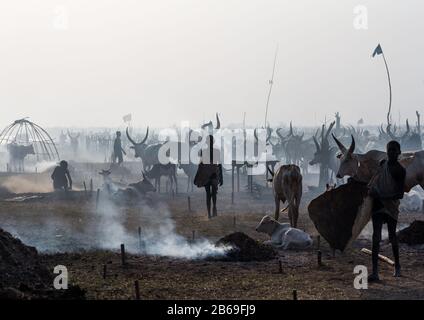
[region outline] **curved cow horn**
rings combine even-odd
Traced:
[[[146,141],[148,137],[149,133],[149,127],[147,127],[146,134],[144,138],[140,143],[140,144],[144,144]]]
[[[332,132],[332,136],[336,143],[339,148],[342,152],[344,155],[347,151],[347,150],[343,144],[337,139],[333,133]]]
[[[320,147],[318,142],[314,134],[313,139],[313,140],[315,144],[317,151],[318,153],[320,151]]]
[[[254,136],[256,141],[258,141],[257,130],[255,127],[254,132]]]
[[[216,130],[220,129],[221,124],[220,126],[220,120],[217,112],[216,114],[216,119],[217,123],[215,128]]]
[[[276,128],[276,133],[280,139],[281,141],[282,142],[283,142],[285,138],[283,136],[280,132],[281,129],[282,131],[282,128],[278,128],[277,130]]]
[[[140,143],[135,142],[130,136],[128,130],[128,126],[126,129],[126,134],[129,141],[134,145],[138,145]]]
[[[207,127],[213,126],[212,125],[212,121],[209,121],[209,122],[202,125],[201,128],[204,129]]]
[[[352,154],[354,152],[355,148],[355,140],[352,134],[351,137],[352,141],[348,151],[349,154]]]
[[[331,122],[329,127],[325,135],[325,140],[327,140],[330,132],[331,132],[332,129],[335,124],[334,120],[333,122]]]

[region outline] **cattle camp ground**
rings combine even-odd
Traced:
[[[401,245],[402,278],[392,278],[392,265],[381,263],[381,283],[371,284],[368,290],[358,290],[354,288],[354,268],[358,265],[370,266],[370,256],[361,252],[362,248],[371,248],[372,227],[368,224],[356,241],[343,252],[333,251],[321,236],[320,240],[321,264],[317,260],[317,232],[307,212],[307,205],[316,195],[307,188],[317,182],[318,176],[311,173],[303,182],[304,193],[301,201],[298,228],[307,232],[315,242],[311,248],[303,250],[282,250],[274,257],[265,261],[227,261],[217,258],[202,258],[201,254],[225,235],[240,232],[259,242],[269,240],[268,236],[254,230],[264,215],[274,215],[272,187],[263,183],[264,176],[255,177],[253,193],[248,188],[248,179],[242,176],[240,182],[241,190],[231,197],[231,175],[226,172],[224,186],[219,192],[218,216],[208,220],[204,202],[204,190],[196,187],[193,192],[185,193],[186,182],[179,171],[179,194],[166,193],[166,182],[162,187],[162,192],[150,195],[147,202],[152,201],[161,205],[149,210],[145,209],[146,204],[113,204],[108,201],[103,188],[97,201],[97,188],[103,181],[94,174],[104,168],[104,163],[91,164],[89,175],[96,177],[92,191],[85,191],[82,178],[74,173],[75,188],[73,198],[51,199],[46,190],[34,191],[44,185],[48,191],[50,183],[49,170],[44,173],[32,173],[1,176],[1,184],[12,188],[10,176],[27,190],[11,189],[21,192],[22,199],[4,201],[18,196],[3,193],[0,205],[1,227],[28,244],[36,247],[43,264],[50,270],[59,264],[67,266],[70,282],[86,291],[85,297],[89,299],[135,299],[134,282],[138,280],[141,299],[293,299],[293,290],[297,290],[298,299],[423,299],[424,281],[422,246]],[[398,228],[404,228],[415,220],[423,220],[423,212],[401,212]],[[156,246],[146,252],[138,240],[140,231],[142,235],[153,232],[149,239],[164,236],[163,243],[155,241],[149,245]],[[391,248],[385,233],[381,254],[391,258]],[[126,265],[122,266],[121,242],[126,246]],[[282,213],[280,222],[288,222],[287,214]],[[90,185],[88,178],[84,184]]]

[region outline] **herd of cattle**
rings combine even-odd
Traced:
[[[414,185],[423,185],[423,163],[422,138],[420,122],[420,114],[416,112],[417,120],[415,127],[411,127],[407,119],[405,127],[393,125],[366,128],[349,126],[342,126],[340,122],[340,116],[337,112],[335,121],[317,128],[294,128],[291,122],[289,128],[266,128],[267,135],[266,140],[267,149],[266,162],[276,159],[282,165],[294,165],[283,168],[290,170],[300,169],[295,174],[289,173],[297,182],[291,182],[289,189],[293,189],[296,184],[301,185],[301,177],[308,174],[312,166],[319,166],[319,189],[324,189],[326,184],[335,182],[345,176],[355,176],[361,180],[367,181],[375,168],[370,168],[385,156],[384,150],[388,141],[393,140],[400,142],[403,153],[401,161],[407,169],[407,181],[405,190],[409,191]],[[147,179],[155,181],[155,187],[160,190],[160,178],[164,176],[168,178],[172,186],[171,190],[177,191],[177,174],[179,168],[188,176],[187,193],[193,186],[193,180],[197,170],[197,164],[191,162],[187,163],[178,162],[166,165],[159,163],[159,150],[166,141],[159,141],[158,134],[149,134],[149,128],[144,136],[137,135],[133,136],[127,128],[122,140],[123,149],[133,149],[133,153],[127,152],[128,156],[141,159],[144,174]],[[73,132],[60,133],[57,146],[61,154],[75,154],[75,161],[81,153],[98,154],[105,154],[105,162],[110,160],[113,149],[113,134],[110,130],[96,133]],[[289,213],[293,225],[296,225],[296,210],[301,189],[293,191],[293,195],[286,195],[288,182],[281,169],[275,173],[274,182],[274,188],[281,200],[287,199],[290,204]],[[11,163],[19,163],[22,168],[25,157],[34,153],[32,146],[22,146],[11,143],[8,148]],[[213,133],[221,129],[221,123],[217,114],[215,128],[211,120],[203,125],[202,129],[207,129]],[[254,143],[258,143],[255,129]],[[190,142],[190,149],[198,143]],[[250,166],[247,162],[240,166]],[[242,170],[246,175],[249,170]],[[86,141],[85,148],[82,142]]]

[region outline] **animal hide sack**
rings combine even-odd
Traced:
[[[326,192],[311,201],[308,207],[309,215],[320,235],[330,244],[331,248],[343,251],[350,243],[356,239],[371,217],[372,205],[372,198],[367,195],[367,186],[352,180],[347,183],[335,189]]]
[[[215,177],[216,180],[218,176],[218,167],[217,165],[200,163],[195,177],[194,179],[194,183],[198,188],[203,187],[207,185],[207,184],[211,182],[211,178]]]

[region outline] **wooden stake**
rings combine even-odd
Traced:
[[[141,228],[139,225],[138,229],[139,243],[140,252],[142,252],[142,245],[141,232]]]
[[[317,256],[318,266],[322,266],[322,254],[320,250],[317,251]]]
[[[379,254],[378,257],[380,260],[385,262],[392,266],[396,265],[395,264],[394,261],[383,255]],[[372,251],[368,249],[362,247],[361,252],[367,254],[372,255]]]
[[[196,240],[195,239],[195,230],[193,230],[192,233],[192,241]]]
[[[83,181],[84,190],[85,192],[85,196],[87,196],[87,189],[85,181]]]
[[[134,284],[135,286],[135,296],[136,300],[140,300],[139,282],[138,280],[135,280]]]
[[[96,212],[98,210],[99,200],[100,193],[100,189],[97,189],[96,202]]]
[[[90,182],[90,192],[94,191],[93,190],[93,180],[91,177]]]
[[[317,250],[320,250],[320,235],[318,235],[317,238]]]
[[[283,273],[282,264],[281,260],[278,260],[279,266],[279,272],[280,274]]]
[[[124,244],[121,244],[121,259],[123,267],[125,265],[126,265],[125,247]]]
[[[103,265],[103,279],[106,279],[107,273],[107,265],[105,265],[107,264]]]
[[[191,201],[190,196],[187,197],[188,205],[188,211],[191,212],[192,211],[191,208]]]
[[[297,295],[297,291],[295,288],[293,291],[293,300],[298,300]]]

